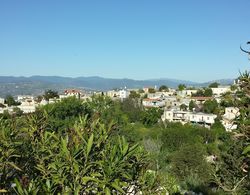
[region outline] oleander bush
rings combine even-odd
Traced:
[[[146,154],[138,144],[128,144],[124,137],[112,134],[116,126],[112,123],[106,125],[97,120],[90,120],[87,116],[78,118],[73,126],[63,131],[52,131],[49,127],[50,116],[46,112],[42,113],[41,112],[30,115],[17,118],[5,119],[0,119],[0,186],[1,192],[5,192],[21,194],[122,194],[143,191],[151,192],[158,190],[156,186],[159,186],[158,177],[156,173],[152,174],[148,170],[148,166],[149,162]]]

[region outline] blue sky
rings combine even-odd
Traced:
[[[100,76],[112,78],[130,78],[137,79],[170,78],[182,79],[202,82],[216,79],[237,77],[239,72],[248,69],[250,64],[246,55],[241,52],[239,48],[241,44],[247,48],[245,43],[250,40],[250,0],[244,0],[233,1],[227,0],[211,0],[207,1],[193,0],[177,0],[173,1],[167,0],[78,0],[35,0],[1,0],[0,5],[0,75],[26,76],[37,75],[52,75],[76,77],[81,76]]]

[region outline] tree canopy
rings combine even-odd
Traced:
[[[210,84],[209,83],[209,88],[218,88],[219,84],[220,83],[214,82]]]
[[[7,95],[5,99],[5,104],[7,104],[9,106],[15,106],[20,105],[20,103],[16,101],[15,100],[13,96],[9,95]]]
[[[160,92],[165,91],[165,92],[169,91],[169,88],[165,85],[161,85],[159,88],[159,90]]]
[[[51,90],[46,90],[44,93],[43,98],[44,96],[45,100],[49,101],[47,100],[54,98],[58,98],[59,96],[57,91]]]

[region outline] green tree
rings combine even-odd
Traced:
[[[85,116],[79,117],[72,126],[62,131],[51,131],[49,128],[52,115],[46,112],[39,112],[19,118],[0,119],[0,173],[0,191],[12,194],[91,194],[95,193],[110,194],[127,194],[133,185],[133,193],[140,192],[154,194],[159,191],[159,186],[163,186],[157,172],[148,170],[149,164],[149,160],[142,147],[137,144],[129,144],[124,138],[114,133],[118,129],[114,123],[104,124],[98,119],[89,118]],[[58,120],[63,120],[58,116]]]
[[[250,111],[250,71],[246,71],[239,75],[239,90],[236,94],[236,99],[235,104],[240,110],[240,115],[237,120],[238,125],[238,129],[234,133],[227,136],[223,137],[224,139],[220,147],[220,162],[215,165],[217,165],[216,170],[217,170],[214,175],[214,179],[219,188],[223,189],[226,192],[232,194],[248,194],[250,187],[250,178],[249,174],[250,170]],[[249,54],[249,53],[241,48],[241,50]],[[250,44],[250,42],[247,43]]]
[[[187,177],[193,176],[193,177],[197,176],[199,179],[200,183],[205,184],[209,182],[212,177],[212,167],[207,163],[205,159],[206,155],[206,152],[203,145],[196,143],[198,144],[183,145],[185,146],[181,147],[179,151],[175,152],[171,160],[172,164],[172,173],[181,181],[185,181]]]
[[[206,113],[212,113],[216,114],[218,111],[218,104],[216,100],[206,100],[203,105],[203,111]]]
[[[15,107],[14,106],[13,111],[16,117],[17,116],[22,116],[23,112],[19,107]]]
[[[204,91],[204,96],[206,97],[210,97],[214,94],[213,93],[211,88],[206,88]]]
[[[59,96],[57,91],[51,90],[46,90],[43,96],[45,99],[46,100],[48,101],[49,99],[54,98],[58,98]]]
[[[93,111],[88,105],[83,103],[82,101],[75,97],[68,97],[70,98],[65,98],[60,102],[59,102],[52,104],[48,104],[45,106],[41,108],[41,110],[46,112],[50,115],[49,120],[51,130],[55,131],[62,130],[74,125],[75,121],[78,117],[84,115],[88,115],[89,117],[92,115]],[[40,112],[38,109],[38,113]]]
[[[149,88],[148,91],[150,93],[155,93],[156,92],[154,88]]]
[[[147,109],[143,111],[142,111],[141,115],[141,119],[142,123],[148,126],[154,125],[154,124],[158,123],[159,119],[160,120],[163,113],[163,110],[162,110],[158,108],[149,108]]]
[[[183,104],[181,104],[180,107],[181,110],[186,111],[188,107],[187,105]]]
[[[227,92],[223,94],[222,97],[220,104],[222,107],[230,107],[235,106],[236,99],[235,98],[230,92]]]
[[[129,120],[129,121],[134,123],[140,121],[141,114],[143,110],[142,111],[142,107],[139,100],[135,99],[128,98],[126,99],[125,100],[121,102],[121,111],[128,116]]]
[[[35,100],[35,101],[39,103],[43,100],[43,96],[42,95],[38,95]]]
[[[220,83],[214,82],[210,84],[209,87],[210,88],[218,88],[219,84]]]
[[[7,104],[9,106],[13,106],[20,105],[20,103],[15,101],[14,97],[10,95],[7,95],[5,99],[5,104]]]
[[[140,94],[135,91],[130,91],[129,98],[134,98],[132,99],[140,98]]]
[[[200,89],[198,89],[196,93],[192,94],[192,97],[204,97],[204,90]]]
[[[169,88],[165,85],[163,85],[159,87],[159,91],[163,91],[168,92],[169,90]]]
[[[186,89],[186,85],[184,84],[179,84],[178,86],[178,90],[180,91],[184,91],[182,90]]]
[[[197,105],[192,99],[189,103],[189,110],[192,111],[197,107]]]
[[[146,92],[142,89],[140,89],[139,88],[138,93],[142,94],[140,93],[144,93]]]
[[[234,85],[234,84],[230,86],[231,91],[236,91],[238,87],[236,86],[238,85]]]

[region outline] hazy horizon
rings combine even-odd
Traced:
[[[79,76],[70,76],[52,75],[35,75],[25,76],[19,75],[15,76],[11,75],[0,75],[0,77],[9,77],[22,78],[41,77],[57,77],[68,78],[72,78],[74,79],[83,77],[84,78],[93,78],[98,77],[96,78],[111,79],[125,79],[139,81],[144,81],[149,80],[147,81],[154,80],[163,80],[168,79],[166,80],[180,81],[184,81],[196,83],[205,83],[214,81],[223,80],[232,80],[237,78],[238,77],[232,78],[223,78],[211,80],[209,80],[201,82],[193,80],[189,80],[178,78],[167,78],[169,77],[161,78],[151,78],[139,79],[135,78],[119,77],[105,77],[96,75],[88,76],[83,76],[85,75]]]

